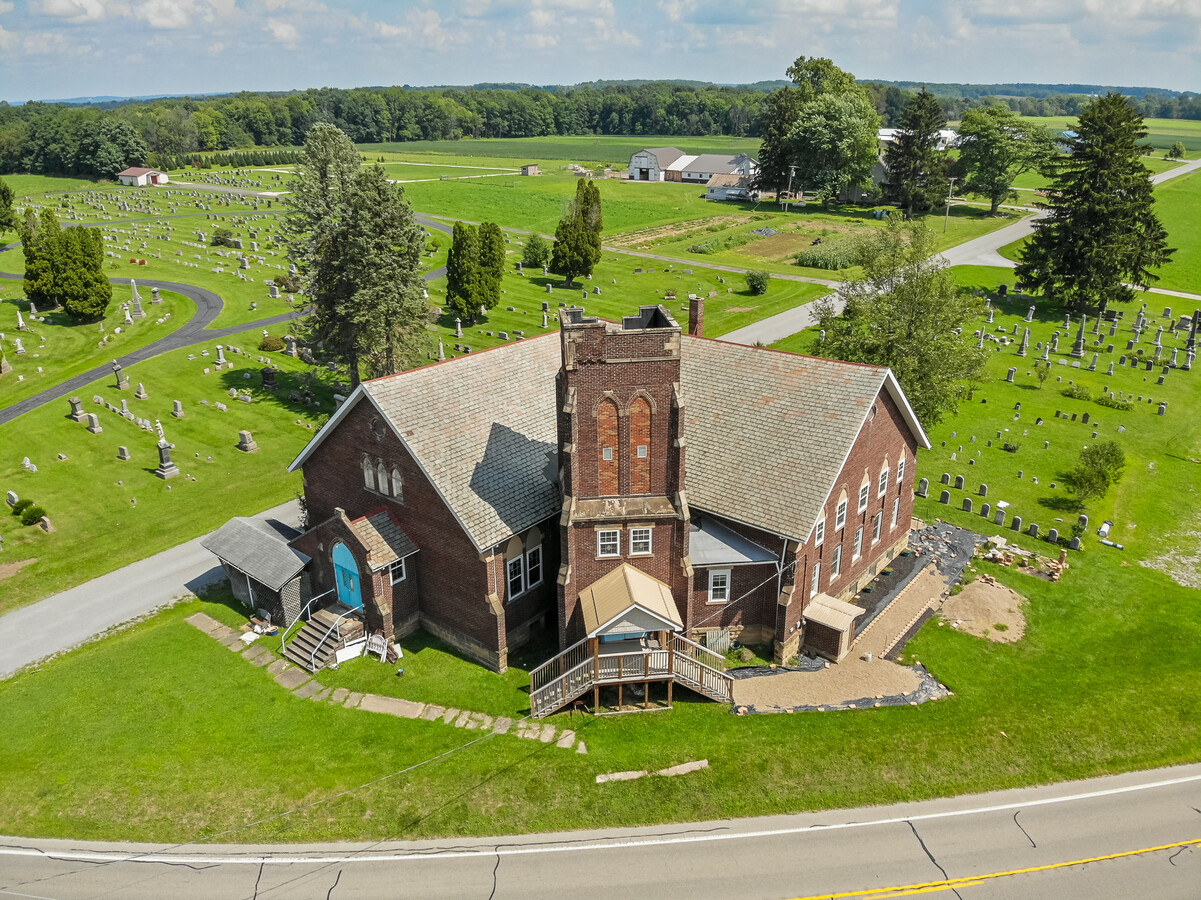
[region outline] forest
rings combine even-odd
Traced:
[[[98,107],[33,102],[22,105],[0,104],[0,174],[13,172],[110,178],[131,164],[164,166],[195,152],[300,146],[313,123],[330,122],[345,131],[355,143],[368,143],[561,135],[760,136],[768,85],[725,86],[670,82],[583,84],[567,88],[501,87],[422,89],[399,87],[340,89],[324,88],[285,93],[245,93],[201,98],[167,98]],[[1003,102],[1022,115],[1075,115],[1089,98],[1082,94],[1053,94],[1049,96],[968,96],[962,84],[937,97],[947,119],[956,120],[969,108]],[[1187,94],[1172,96],[1154,93],[1131,101],[1146,116],[1201,119],[1201,98]],[[913,93],[896,84],[863,83],[885,127],[894,123]]]

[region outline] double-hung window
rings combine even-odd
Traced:
[[[894,502],[892,512],[891,523],[890,528],[894,528],[897,526],[899,513],[899,498],[893,500]]]
[[[897,468],[896,481],[899,488],[902,484],[904,479],[905,469],[905,459],[903,458],[899,460]]]
[[[883,497],[887,490],[889,478],[889,472],[888,468],[883,468],[879,476],[877,497]]]
[[[531,589],[542,582],[542,552],[540,544],[528,550],[525,556],[526,564],[526,590]]]
[[[730,569],[711,569],[709,573],[709,580],[708,603],[724,603],[729,600],[730,584]]]
[[[858,501],[858,512],[862,513],[867,509],[870,489],[870,484],[863,484],[860,489]]]
[[[830,577],[831,582],[841,576],[842,548],[841,544],[834,549],[831,562]]]
[[[507,561],[507,574],[508,596],[510,599],[515,598],[524,592],[525,588],[524,573],[524,556],[518,556]]]
[[[651,554],[652,544],[652,530],[649,528],[632,528],[630,531],[629,542],[630,547],[629,549],[630,555],[647,555]]]
[[[852,561],[856,560],[860,557],[862,549],[863,531],[863,527],[861,526],[856,530],[854,542]]]
[[[845,525],[847,513],[847,499],[841,499],[836,508],[836,519],[835,526],[836,530],[842,529]]]
[[[880,540],[882,531],[882,526],[883,512],[878,512],[873,519],[873,532],[872,543],[874,544]]]
[[[406,576],[405,563],[403,558],[393,563],[390,568],[391,580],[393,586],[405,580]]]
[[[824,518],[816,524],[815,528],[814,545],[819,547],[824,542],[825,530],[825,520]]]
[[[598,541],[598,546],[597,553],[598,557],[615,557],[620,555],[620,531],[616,529],[606,529],[597,531]]]
[[[810,590],[809,594],[810,598],[814,597],[819,591],[820,567],[820,561],[814,561],[812,568]]]

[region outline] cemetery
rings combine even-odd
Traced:
[[[517,767],[538,741],[493,740],[490,764],[508,773],[482,798],[443,808],[438,800],[474,771],[462,762],[352,798],[334,818],[315,814],[243,833],[244,839],[367,838],[383,829],[407,837],[573,827],[582,821],[648,822],[646,797],[636,785],[614,800],[590,790],[596,772],[674,765],[682,758],[721,756],[702,792],[656,781],[655,805],[677,819],[756,814],[962,793],[1167,764],[1196,755],[1193,653],[1201,634],[1201,591],[1195,562],[1201,428],[1190,413],[1200,398],[1190,348],[1197,302],[1147,293],[1109,319],[1071,315],[1013,289],[1011,271],[965,266],[955,274],[990,299],[976,335],[988,357],[988,376],[954,416],[928,430],[934,447],[917,455],[915,517],[976,532],[986,544],[966,565],[963,590],[947,597],[940,616],[917,624],[898,661],[927,669],[950,693],[936,702],[838,715],[732,716],[717,704],[679,703],[669,716],[578,720],[563,712],[547,721],[587,745],[587,753],[554,751],[537,767]],[[281,790],[257,800],[267,813],[299,802],[313,790],[313,765],[338,759],[337,785],[364,782],[382,761],[396,769],[462,743],[465,733],[432,719],[374,715],[328,702],[336,690],[472,711],[497,719],[525,714],[529,671],[541,658],[515,654],[503,676],[485,671],[421,632],[406,640],[403,680],[377,660],[362,659],[322,674],[320,703],[287,693],[260,668],[187,622],[199,612],[237,633],[247,617],[229,590],[217,590],[15,678],[0,691],[0,715],[19,732],[0,790],[12,800],[0,817],[7,832],[155,840],[240,824],[241,771],[269,770]],[[300,481],[283,470],[334,410],[339,375],[284,351],[261,351],[256,328],[113,370],[99,381],[0,427],[0,486],[45,511],[34,525],[0,514],[0,613],[296,496]],[[749,296],[741,277],[704,264],[746,264],[746,256],[730,251],[690,259],[691,231],[674,242],[632,233],[648,223],[694,223],[710,213],[682,194],[622,197],[616,185],[604,185],[608,232],[678,261],[644,259],[607,248],[592,278],[567,291],[558,276],[517,269],[525,235],[510,233],[501,303],[471,323],[438,313],[444,280],[429,282],[431,359],[465,355],[554,330],[561,305],[612,319],[641,302],[683,311],[691,293],[706,298],[706,334],[714,337],[824,294],[827,286],[774,279],[766,296]],[[279,243],[279,199],[189,189],[177,181],[267,193],[286,190],[287,173],[205,171],[148,191],[101,187],[44,199],[65,221],[104,221],[109,277],[174,281],[209,288],[226,301],[215,327],[256,322],[300,307],[267,283],[288,268]],[[128,287],[116,286],[108,317],[84,334],[20,299],[20,281],[0,281],[0,337],[11,371],[0,377],[0,406],[145,345],[189,320],[192,302],[168,290],[154,306],[143,288],[139,319]],[[441,180],[454,164],[446,156],[437,178],[406,187],[416,208],[552,232],[567,178]],[[1106,495],[1082,505],[1064,483],[1083,446],[1114,440],[1126,451],[1126,474]],[[199,820],[189,818],[186,796],[198,775],[211,802]],[[819,335],[802,331],[775,346],[821,355]],[[138,703],[112,706],[111,684],[138,683]],[[134,788],[140,804],[119,814],[104,797]],[[68,775],[66,784],[49,784],[36,763],[46,759]],[[229,228],[242,247],[213,247],[215,228]],[[71,721],[44,721],[49,704],[70,704]],[[446,241],[435,231],[430,269],[444,261]],[[764,226],[756,220],[724,224],[719,236]],[[832,275],[777,263],[763,265],[779,273]],[[796,233],[846,224],[817,218]],[[979,233],[965,216],[955,242]],[[6,253],[0,269],[16,272],[20,255]],[[785,796],[772,790],[783,779],[797,786]],[[412,159],[396,163],[396,174],[412,175]],[[347,743],[378,752],[345,756]],[[79,734],[88,735],[88,761],[79,752]],[[174,763],[138,768],[134,758]],[[132,754],[130,734],[148,736]],[[77,810],[65,824],[57,809]]]

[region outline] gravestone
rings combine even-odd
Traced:
[[[284,339],[286,345],[285,354],[291,357],[295,357],[298,355],[297,346],[297,339],[291,335],[286,335]]]
[[[978,492],[980,497],[987,497],[988,493],[988,487],[987,483],[981,483]]]
[[[939,503],[945,504],[949,504],[950,494],[948,490],[943,490],[940,494]]]
[[[9,507],[13,507],[19,501],[19,497],[13,490],[8,490],[6,497],[6,501]]]
[[[118,449],[117,458],[120,460],[131,460],[131,454],[126,446],[119,446]]]
[[[991,510],[991,505],[986,502],[981,505],[981,516],[987,519],[990,514]]]
[[[941,478],[941,484],[950,484],[951,480],[950,474],[944,472]]]
[[[237,445],[237,449],[244,452],[256,452],[259,448],[254,440],[250,431],[243,430],[239,432],[239,440]]]
[[[148,399],[148,395],[145,389],[143,384],[139,382],[135,395],[135,399]]]
[[[1022,522],[1022,518],[1019,516],[1014,516],[1010,526],[1013,531],[1017,532],[1021,531]]]
[[[180,471],[176,465],[172,460],[170,453],[170,446],[165,439],[160,439],[157,446],[160,461],[158,466],[154,472],[155,476],[164,480],[168,480],[179,475]]]
[[[1046,540],[1051,543],[1056,544],[1058,543],[1059,536],[1057,528],[1051,528],[1048,533]]]
[[[973,502],[971,497],[963,497],[962,510],[971,513],[973,510]]]
[[[278,384],[276,378],[277,370],[269,365],[261,370],[262,384],[263,389],[268,391],[275,392],[278,388]]]
[[[1014,383],[1014,381],[1017,370],[1016,368],[1009,368],[1007,374],[1005,381],[1008,383]]]
[[[919,481],[916,494],[924,498],[928,496],[929,480],[923,477]]]
[[[993,520],[994,524],[1001,527],[1004,523],[1006,515],[1006,511],[1003,509],[997,509],[994,515]]]
[[[964,485],[964,476],[960,475],[956,475],[954,479],[954,488],[959,489],[963,489]]]
[[[152,304],[157,305],[163,303],[160,292],[160,288],[156,287],[152,287]]]
[[[123,373],[122,368],[118,362],[114,359],[112,366],[112,368],[117,380],[117,388],[121,390],[128,389],[129,385],[127,376]]]
[[[94,434],[99,434],[103,432],[103,429],[99,422],[99,418],[95,413],[90,413],[86,415],[88,424],[87,430]]]
[[[1081,539],[1077,536],[1073,536],[1069,543],[1069,550],[1081,550]]]
[[[181,418],[185,416],[185,413],[181,401],[175,399],[173,402],[172,417]]]
[[[73,397],[69,399],[70,406],[70,410],[69,418],[76,422],[81,422],[85,420],[87,414],[83,412],[81,399],[77,397]]]
[[[1159,403],[1157,414],[1159,416],[1165,416],[1166,412],[1167,402],[1166,401]]]
[[[1032,537],[1037,538],[1039,534],[1039,527],[1037,523],[1031,523],[1027,530],[1027,534]]]

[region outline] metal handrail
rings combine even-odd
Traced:
[[[296,625],[298,622],[305,621],[305,615],[310,609],[313,603],[317,600],[334,592],[336,587],[314,597],[307,602],[291,625],[289,625],[281,637],[281,645],[280,650],[281,654],[285,652],[286,648],[286,637]]]
[[[310,656],[310,671],[315,670],[315,656],[331,633],[335,630],[343,619],[350,615],[359,613],[361,609],[356,607],[350,607],[335,620],[330,626],[320,640],[316,642]]]

